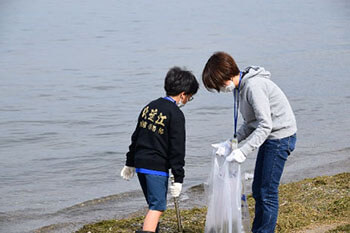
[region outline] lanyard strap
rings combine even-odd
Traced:
[[[235,88],[233,93],[234,95],[234,138],[238,137],[237,136],[237,126],[238,118],[239,102],[239,98],[240,86],[242,78],[242,72],[240,72],[239,77],[239,82],[238,87]]]

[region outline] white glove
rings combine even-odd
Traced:
[[[124,180],[128,180],[132,178],[133,178],[133,177],[135,174],[135,169],[134,167],[124,166],[123,169],[122,169],[120,174],[121,176]]]
[[[230,155],[226,157],[226,161],[230,162],[234,161],[238,163],[242,163],[246,160],[246,156],[244,155],[240,149],[235,149],[237,150],[233,150]]]
[[[182,189],[182,183],[174,183],[170,185],[170,192],[173,198],[174,197],[179,197],[180,194]]]
[[[225,141],[220,143],[212,144],[212,148],[213,146],[216,150],[216,155],[223,156],[227,155],[232,151],[231,146],[231,140],[229,139]]]

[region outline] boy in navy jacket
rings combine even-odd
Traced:
[[[184,177],[185,153],[185,118],[183,113],[180,108],[193,99],[193,95],[197,92],[199,85],[194,75],[190,72],[177,67],[174,67],[167,72],[164,86],[166,93],[166,97],[159,98],[151,102],[143,108],[138,118],[137,126],[132,136],[129,151],[126,155],[126,163],[121,172],[121,176],[127,180],[133,177],[136,171],[137,175],[148,205],[149,209],[144,221],[143,230],[137,232],[159,232],[158,222],[161,215],[166,208],[166,201],[169,172],[169,168],[174,176],[175,182],[170,187],[170,191],[173,197],[178,197],[180,194]]]

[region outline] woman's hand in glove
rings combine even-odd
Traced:
[[[133,178],[133,177],[135,174],[135,169],[134,167],[124,166],[122,170],[121,171],[121,176],[124,180],[128,180],[132,178]]]
[[[212,144],[212,148],[213,146],[216,150],[216,155],[223,156],[224,156],[228,155],[231,151],[231,140],[229,139],[225,141],[220,143]]]
[[[226,161],[231,162],[233,161],[241,164],[242,163],[246,160],[246,156],[244,155],[240,149],[235,149],[237,150],[233,150],[230,155],[226,157]]]

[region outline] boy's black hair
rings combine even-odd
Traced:
[[[189,71],[182,69],[178,67],[172,67],[168,72],[165,79],[164,86],[165,91],[167,96],[176,96],[183,92],[187,95],[191,94],[192,95],[196,94],[198,90],[199,86],[199,84],[194,75]]]

